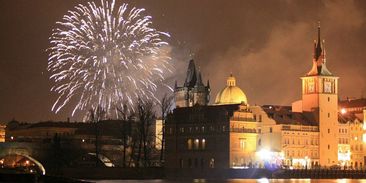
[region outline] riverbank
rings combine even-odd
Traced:
[[[9,173],[0,173],[0,182],[5,183],[15,183],[13,182],[20,183],[28,183],[32,182],[36,183],[40,182],[41,183],[56,183],[54,182],[61,183],[89,183],[88,181],[84,181],[71,178],[62,177],[56,176],[43,175],[31,174]]]

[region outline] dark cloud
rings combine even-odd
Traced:
[[[310,69],[311,64],[313,40],[316,36],[317,21],[321,20],[322,32],[322,38],[326,39],[327,65],[331,72],[340,77],[339,92],[341,97],[355,97],[366,96],[366,64],[365,60],[366,46],[366,1],[345,1],[341,0],[333,1],[320,1],[316,0],[302,1],[278,0],[259,1],[255,0],[233,0],[229,1],[219,0],[189,0],[181,1],[161,0],[157,1],[127,0],[133,6],[146,8],[147,12],[152,15],[156,27],[160,29],[171,33],[172,62],[177,69],[168,78],[167,82],[172,85],[176,79],[182,85],[189,58],[194,58],[202,70],[204,79],[210,79],[213,99],[218,90],[225,86],[226,77],[232,72],[237,78],[238,84],[247,95],[250,104],[281,104],[286,105],[300,98],[300,78]],[[45,50],[49,45],[48,40],[51,30],[55,24],[67,11],[79,3],[83,3],[87,1],[41,0],[14,0],[0,2],[0,121],[8,121],[14,117],[20,120],[34,121],[51,119],[58,120],[65,120],[70,113],[71,105],[59,114],[53,114],[50,109],[57,95],[49,92],[52,83],[48,80],[49,75],[46,70],[47,62],[47,56]]]

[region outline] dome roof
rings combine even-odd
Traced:
[[[236,86],[236,78],[231,75],[229,76],[227,80],[227,86],[218,93],[215,100],[215,104],[219,105],[222,104],[238,104],[243,103],[247,104],[247,98],[245,94],[240,88]]]

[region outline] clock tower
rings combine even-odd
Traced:
[[[302,108],[303,112],[311,112],[315,113],[316,119],[319,126],[319,161],[321,166],[327,166],[336,165],[338,162],[338,143],[337,139],[338,133],[338,77],[334,76],[326,67],[326,55],[324,41],[321,41],[320,34],[320,24],[318,27],[318,35],[317,40],[314,40],[314,51],[311,70],[303,77],[301,77],[302,81]]]

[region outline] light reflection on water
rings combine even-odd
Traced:
[[[90,182],[103,183],[366,183],[366,179],[269,179],[263,178],[261,179],[238,179],[216,180],[197,179],[189,180],[93,180]]]

